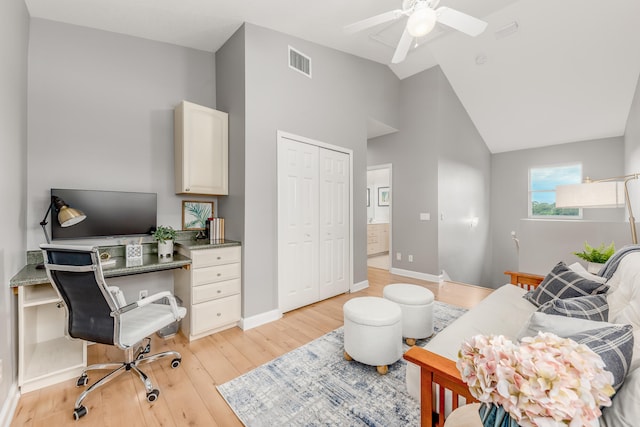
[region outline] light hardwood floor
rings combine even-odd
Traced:
[[[216,389],[216,385],[224,383],[341,326],[343,322],[342,306],[349,299],[362,296],[381,296],[384,285],[398,282],[419,284],[433,291],[437,300],[469,308],[476,304],[490,293],[489,289],[452,282],[439,284],[393,275],[381,269],[368,268],[369,288],[359,292],[341,295],[285,314],[282,319],[247,331],[233,328],[190,343],[181,334],[165,341],[153,336],[152,353],[174,348],[182,354],[182,365],[176,369],[169,368],[169,360],[152,363],[143,368],[160,392],[160,398],[152,404],[147,403],[143,386],[134,374],[124,374],[87,398],[84,402],[90,413],[78,421],[73,421],[72,413],[75,400],[81,391],[72,380],[29,393],[21,396],[11,426],[44,426],[48,427],[69,426],[110,426],[119,427],[123,425],[152,426],[242,426],[240,422]],[[89,363],[110,360],[121,360],[122,353],[116,348],[93,344],[89,349]],[[97,375],[92,374],[89,381],[97,379]]]

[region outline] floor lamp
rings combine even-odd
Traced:
[[[583,183],[579,184],[561,185],[556,187],[556,207],[561,208],[601,208],[622,207],[626,204],[628,210],[632,241],[633,244],[638,244],[635,220],[630,201],[628,186],[629,181],[640,179],[640,173],[596,180],[592,180],[587,177]]]

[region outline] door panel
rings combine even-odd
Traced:
[[[349,156],[345,153],[324,149],[320,149],[320,163],[322,167],[320,171],[320,235],[320,244],[323,249],[320,253],[319,265],[323,275],[320,285],[320,300],[345,292],[349,291],[348,269],[348,251],[350,231],[349,226],[349,181],[350,177],[349,166]]]
[[[317,247],[318,235],[318,147],[283,139],[279,152],[278,175],[279,199],[279,259],[278,263],[279,273],[279,306],[283,311],[287,311],[318,301],[318,251]]]

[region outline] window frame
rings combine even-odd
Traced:
[[[570,162],[532,166],[528,167],[528,186],[527,190],[528,202],[528,219],[541,219],[564,220],[583,220],[583,208],[578,208],[578,215],[534,215],[533,210],[532,195],[535,193],[555,193],[555,188],[552,190],[532,190],[532,170],[537,169],[549,169],[576,166],[580,166],[580,182],[582,182],[584,177],[583,170],[583,163],[580,161]]]

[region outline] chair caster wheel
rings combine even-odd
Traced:
[[[76,385],[78,387],[83,387],[87,385],[88,383],[88,376],[86,375],[82,375],[82,376],[78,378]]]
[[[173,368],[175,368],[179,367],[181,363],[181,359],[180,358],[176,358],[174,359],[173,359],[170,366]]]
[[[78,408],[74,409],[73,416],[76,421],[80,419],[82,417],[86,415],[87,415],[88,411],[86,407],[82,406],[81,406]]]
[[[154,389],[146,395],[148,402],[154,402],[159,396],[160,392],[158,389]]]

